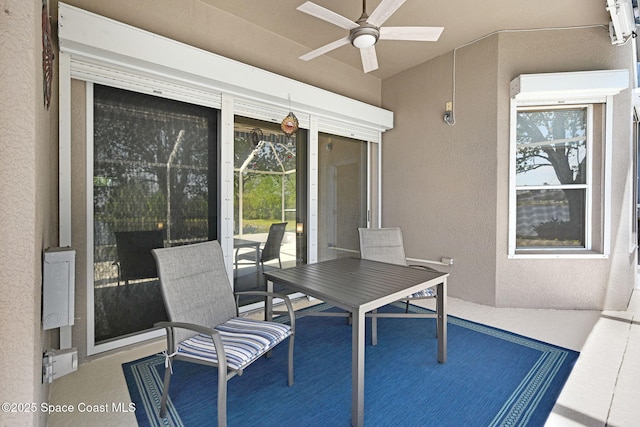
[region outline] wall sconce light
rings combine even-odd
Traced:
[[[298,234],[302,234],[304,230],[304,228],[303,223],[296,223],[296,233]]]
[[[455,122],[453,110],[453,103],[454,102],[450,101],[446,103],[445,112],[444,116],[443,117],[444,122],[448,124],[448,125],[452,125],[456,123]]]

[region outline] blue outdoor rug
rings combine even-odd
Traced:
[[[365,425],[373,426],[543,426],[578,356],[576,352],[501,330],[448,316],[448,359],[445,365],[436,361],[437,347],[435,319],[378,319],[378,346],[371,346],[368,334],[365,361]],[[349,426],[351,415],[351,328],[344,317],[305,317],[297,320],[294,357],[295,384],[287,387],[287,344],[277,346],[271,359],[262,358],[247,368],[244,374],[228,381],[228,426],[329,427]],[[216,368],[178,361],[173,364],[174,372],[170,388],[167,419],[157,417],[164,373],[164,357],[155,355],[122,365],[132,401],[136,404],[136,417],[140,426],[196,426],[215,425],[217,417],[216,403],[217,385]],[[322,304],[311,310],[333,309],[330,305]],[[398,311],[405,305],[383,308]],[[424,309],[412,306],[416,313]]]

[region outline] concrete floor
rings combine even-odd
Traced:
[[[640,426],[640,293],[636,291],[627,310],[618,312],[559,310],[511,309],[489,307],[449,298],[449,314],[510,331],[581,352],[580,356],[545,426],[608,426],[625,427]],[[54,381],[51,388],[50,404],[55,405],[101,404],[122,403],[128,405],[130,399],[121,367],[122,363],[160,352],[164,349],[164,341],[157,341],[109,355],[80,366],[78,371]],[[124,412],[93,413],[76,411],[72,413],[52,413],[47,424],[52,427],[71,426],[136,426],[135,413]],[[309,303],[305,298],[296,302],[298,308]],[[433,301],[425,300],[424,307],[433,308]]]

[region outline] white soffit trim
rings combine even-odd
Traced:
[[[58,37],[61,52],[69,53],[72,57],[103,62],[181,81],[204,88],[208,91],[217,91],[287,107],[291,103],[293,107],[299,106],[306,112],[353,123],[383,132],[393,127],[393,112],[288,78],[184,44],[60,2],[58,7],[59,19]]]
[[[512,80],[510,85],[511,95],[519,104],[532,103],[560,103],[564,101],[580,101],[605,102],[607,96],[615,95],[629,87],[629,71],[625,69],[618,70],[604,70],[560,73],[530,74],[523,74]]]

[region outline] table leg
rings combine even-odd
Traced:
[[[272,321],[273,315],[273,297],[269,296],[267,296],[265,302],[265,320],[268,321]],[[273,292],[273,290],[274,286],[272,281],[271,280],[267,280],[267,292]]]
[[[364,424],[364,386],[365,330],[365,312],[357,310],[352,313],[352,318],[353,322],[352,327],[352,418],[351,423],[353,427],[362,427]]]
[[[371,319],[372,331],[372,345],[375,346],[377,345],[377,316],[374,315],[377,314],[377,309],[374,309],[372,312],[373,315]]]
[[[255,256],[256,264],[255,262],[256,267],[256,271],[260,270],[259,269],[260,263],[260,243],[258,242],[255,246]]]
[[[437,285],[437,316],[438,362],[441,363],[446,363],[447,359],[447,280],[445,276],[442,283]]]

